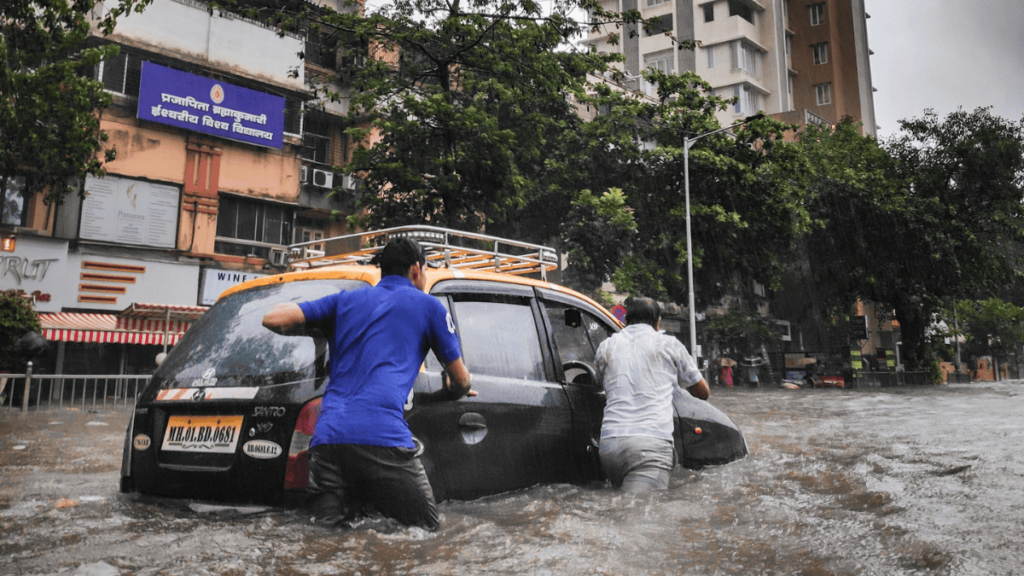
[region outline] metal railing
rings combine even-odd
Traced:
[[[558,269],[558,258],[556,250],[550,247],[481,234],[425,225],[412,225],[308,241],[289,246],[288,266],[293,270],[301,270],[336,264],[367,264],[392,238],[407,237],[417,240],[425,252],[429,265],[459,270],[486,271],[519,275],[538,274],[545,280],[547,272]],[[323,251],[311,249],[321,245],[325,247]]]
[[[152,375],[33,375],[30,368],[23,374],[0,374],[0,412],[11,410],[44,410],[64,408],[76,408],[84,410],[127,410],[134,407],[136,399],[150,379]]]
[[[867,371],[858,373],[857,377],[852,380],[854,383],[853,387],[886,387],[932,385],[928,372],[921,371]]]

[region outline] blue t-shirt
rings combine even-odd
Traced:
[[[308,323],[318,322],[330,336],[330,381],[324,393],[321,413],[310,446],[325,444],[354,444],[414,448],[412,436],[404,417],[404,406],[428,350],[432,348],[440,361],[447,364],[462,357],[453,323],[445,307],[435,298],[418,289],[404,276],[388,275],[372,288],[333,294],[317,300],[299,303]]]

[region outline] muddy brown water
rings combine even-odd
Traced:
[[[904,574],[1024,574],[1024,381],[919,388],[836,390],[715,389],[712,400],[743,428],[752,454],[744,461],[694,472],[677,468],[670,491],[642,498],[625,497],[603,486],[545,486],[475,501],[442,503],[442,529],[436,533],[397,527],[381,519],[369,519],[351,530],[335,531],[312,527],[300,511],[257,507],[224,507],[209,503],[155,500],[117,494],[117,478],[126,414],[60,410],[26,414],[0,412],[0,574],[162,575],[477,574],[718,574],[881,575]]]

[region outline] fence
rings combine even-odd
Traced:
[[[885,387],[931,385],[932,383],[927,372],[921,371],[913,371],[877,372],[867,371],[859,373],[852,387]],[[970,383],[970,375],[951,373],[949,377],[949,383]]]
[[[58,408],[79,408],[83,410],[125,410],[133,408],[137,397],[152,375],[33,375],[30,370],[23,374],[0,374],[0,408],[27,410],[40,410]]]

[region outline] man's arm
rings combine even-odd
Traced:
[[[279,303],[265,315],[262,322],[263,326],[276,333],[284,335],[303,335],[306,321],[303,310],[295,303]]]
[[[471,389],[471,376],[462,359],[460,358],[447,364],[445,370],[448,376],[446,385],[449,391],[454,395],[456,399],[465,396],[476,396],[477,392]]]
[[[699,382],[688,387],[687,390],[691,395],[702,400],[707,400],[710,395],[710,390],[706,380],[702,378]]]

